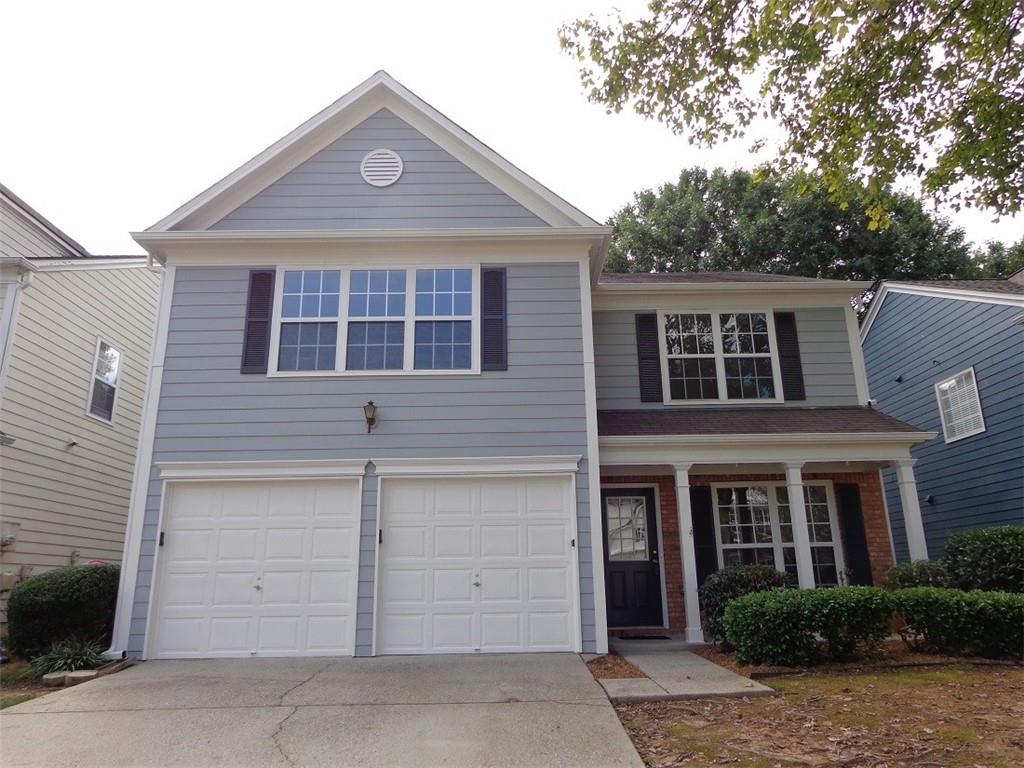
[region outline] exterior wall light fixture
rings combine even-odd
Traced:
[[[363,406],[363,411],[367,426],[367,434],[369,434],[376,423],[376,412],[377,408],[372,400],[367,402],[367,404]]]

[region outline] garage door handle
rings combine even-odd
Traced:
[[[258,591],[260,591],[262,590],[262,586],[259,584],[255,584],[253,588]]]
[[[479,581],[474,581],[473,584],[473,586],[477,587],[481,586],[481,582]]]

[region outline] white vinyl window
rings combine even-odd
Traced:
[[[974,370],[973,366],[935,384],[935,390],[946,444],[981,433],[986,429]]]
[[[88,415],[106,422],[112,422],[116,404],[119,376],[121,368],[121,352],[103,339],[97,339],[87,409]]]
[[[475,266],[437,268],[432,267],[342,268],[282,268],[278,270],[271,347],[270,376],[479,372],[479,268]]]
[[[795,546],[790,515],[788,489],[784,484],[770,483],[751,486],[714,485],[714,495],[719,567],[749,564],[767,565],[796,576],[797,571]],[[844,565],[833,496],[830,484],[809,482],[803,485],[808,532],[816,586],[834,586],[844,583]]]
[[[721,312],[699,312],[660,312],[663,388],[666,403],[701,401],[777,401],[781,399],[780,371],[774,341],[774,319],[770,311]]]

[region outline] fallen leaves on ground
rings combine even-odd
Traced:
[[[617,654],[612,653],[598,657],[587,662],[587,666],[595,679],[611,679],[646,678],[645,674],[638,668]]]
[[[994,667],[952,667],[841,675],[817,674],[765,679],[781,695],[756,699],[720,699],[616,705],[619,716],[648,767],[729,765],[739,768],[786,768],[790,766],[830,766],[884,768],[911,766],[919,768],[1009,768],[1021,765],[1024,752],[1024,670]]]

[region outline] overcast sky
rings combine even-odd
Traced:
[[[603,220],[638,191],[674,179],[685,165],[749,167],[754,161],[740,146],[699,151],[661,126],[631,114],[609,115],[583,98],[574,61],[558,50],[558,25],[590,12],[604,14],[614,7],[637,14],[644,5],[633,0],[519,0],[515,3],[371,0],[359,2],[229,2],[225,0],[48,3],[44,0],[0,0],[0,50],[4,51],[5,71],[0,88],[0,180],[95,254],[142,252],[126,233],[149,226],[241,164],[376,71],[383,69],[515,164],[598,220]],[[987,214],[953,215],[972,240],[1018,240],[1024,233],[1024,217],[993,224]]]

